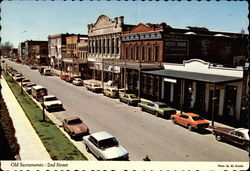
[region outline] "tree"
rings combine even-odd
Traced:
[[[0,44],[1,54],[1,55],[5,55],[5,56],[9,55],[9,53],[13,47],[13,46],[14,45],[9,42],[5,42],[4,44]]]

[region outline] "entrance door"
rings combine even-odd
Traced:
[[[171,97],[170,98],[171,92],[170,94],[171,90],[171,83],[169,82],[164,81],[164,101],[168,104],[170,104],[170,99]]]
[[[235,117],[235,112],[236,102],[237,90],[237,86],[235,86],[227,85],[225,89],[225,95],[224,106],[224,110],[223,114],[226,118],[230,119],[234,119]]]
[[[218,89],[215,90],[214,105],[214,116],[218,115],[219,111],[219,106],[220,90]],[[210,118],[212,118],[212,111],[213,99],[213,90],[210,90],[209,95],[209,112],[211,115],[207,116]]]
[[[195,113],[196,111],[199,115],[200,114],[204,113],[205,109],[205,85],[206,84],[202,83],[197,82],[196,87],[196,98],[194,106]]]

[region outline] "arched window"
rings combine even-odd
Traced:
[[[119,45],[120,41],[119,43],[119,38],[116,38],[116,54],[119,54],[120,47]]]
[[[103,40],[99,39],[99,43],[98,46],[99,44],[98,50],[99,48],[99,53],[101,53],[101,41]]]
[[[114,54],[114,47],[115,49],[114,44],[114,38],[112,38],[111,41],[111,54]]]
[[[133,46],[131,44],[130,46],[129,50],[130,48],[130,52],[129,59],[132,60],[133,60],[134,56],[133,51]]]
[[[105,39],[103,39],[102,42],[102,51],[105,55]]]
[[[154,47],[154,62],[159,62],[159,47],[160,46],[156,45]]]
[[[144,61],[145,57],[145,48],[143,44],[141,47],[141,56],[140,60],[143,61]]]
[[[151,46],[149,44],[147,47],[147,58],[146,62],[149,62],[151,59]]]
[[[107,54],[111,53],[110,52],[110,39],[108,37],[107,42]]]
[[[139,60],[139,46],[137,44],[135,47],[135,60]]]

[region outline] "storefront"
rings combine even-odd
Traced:
[[[147,85],[149,88],[151,84],[155,87],[159,84],[160,89],[154,88],[154,99],[157,99],[157,94],[160,94],[160,100],[165,102],[172,106],[185,112],[195,112],[200,114],[203,116],[212,120],[217,120],[221,118],[226,118],[233,121],[240,121],[241,109],[242,91],[243,81],[243,68],[235,68],[215,67],[208,63],[197,59],[186,61],[182,64],[173,64],[168,63],[164,64],[164,70],[146,71],[141,72],[149,79]],[[149,77],[154,78],[154,81],[150,81]]]

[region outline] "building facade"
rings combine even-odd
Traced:
[[[23,61],[24,59],[24,52],[25,42],[24,44],[23,42],[19,44],[18,47],[18,55],[19,59]]]
[[[24,53],[23,57],[24,63],[28,64],[32,64],[47,65],[49,64],[48,53],[48,41],[38,41],[28,40],[24,42]]]
[[[97,80],[104,80],[104,81],[120,79],[121,70],[119,65],[116,65],[116,60],[120,59],[121,49],[120,51],[121,40],[120,38],[122,31],[130,29],[133,26],[124,24],[124,17],[122,16],[118,19],[117,17],[113,20],[109,18],[109,17],[105,15],[100,15],[95,24],[88,24],[88,35],[89,39],[88,48],[88,64],[92,72],[92,77]]]
[[[126,65],[125,70],[125,88],[141,97],[156,101],[163,101],[178,109],[188,112],[192,111],[202,113],[213,120],[223,118],[222,120],[226,118],[233,123],[240,121],[244,122],[247,116],[244,111],[248,108],[248,95],[246,89],[249,79],[248,73],[244,70],[244,66],[248,57],[247,48],[247,35],[239,33],[233,33],[209,31],[205,28],[190,27],[183,29],[172,28],[164,23],[160,24],[139,24],[129,31],[123,32],[122,39],[121,59],[127,63],[134,63],[135,67]],[[162,66],[157,71],[154,65]],[[151,67],[145,69],[142,65],[147,65]]]
[[[51,65],[53,68],[60,69],[61,71],[62,67],[62,60],[65,56],[66,58],[66,37],[70,35],[70,34],[65,33],[67,34],[63,34],[49,35],[48,38],[48,51]]]
[[[66,57],[63,58],[63,70],[67,72],[71,73],[74,75],[80,75],[79,65],[82,64],[87,63],[86,57],[85,55],[85,58],[81,58],[84,56],[80,56],[84,54],[86,55],[86,51],[84,52],[80,51],[82,52],[78,51],[83,49],[78,47],[80,46],[78,45],[82,46],[80,45],[86,46],[88,39],[87,35],[83,35],[77,34],[79,35],[71,35],[66,37]],[[86,47],[84,48],[86,49]]]

